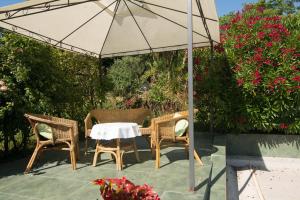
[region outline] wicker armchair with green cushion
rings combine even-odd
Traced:
[[[127,109],[123,110],[119,109],[115,110],[110,110],[96,109],[89,112],[84,121],[85,123],[85,135],[86,141],[85,148],[85,152],[87,152],[88,140],[90,137],[91,130],[94,124],[93,125],[93,120],[97,123],[103,123],[124,122],[131,122],[136,123],[141,126],[140,130],[143,136],[145,136],[149,141],[151,136],[151,130],[150,132],[148,128],[144,129],[142,127],[145,120],[151,116],[151,114],[150,110],[143,108],[138,108],[136,109]]]
[[[28,173],[31,169],[38,155],[44,150],[53,149],[57,149],[70,151],[70,158],[73,170],[77,169],[76,168],[76,161],[79,157],[78,132],[78,128],[77,121],[55,117],[45,115],[29,114],[25,114],[25,116],[29,121],[37,140],[36,147],[26,168],[25,173]]]
[[[160,150],[162,146],[163,145],[171,145],[175,143],[179,142],[184,145],[185,149],[188,150],[189,146],[188,123],[187,118],[188,120],[188,111],[183,111],[175,113],[166,115],[153,119],[154,136],[153,137],[155,142],[154,144],[156,152],[156,168],[160,168]],[[199,156],[195,150],[194,152],[194,156],[201,166],[203,164]],[[163,141],[164,142],[168,142],[167,144],[163,144]]]

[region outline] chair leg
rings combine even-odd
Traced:
[[[72,144],[70,148],[70,158],[73,171],[74,170],[76,169],[76,149],[73,144]]]
[[[134,151],[136,158],[137,162],[140,162],[139,154],[137,148],[135,138],[133,138],[133,145]]]
[[[124,153],[123,150],[120,154],[119,167],[120,170],[123,170],[123,157]]]
[[[155,149],[156,147],[154,142],[152,140],[151,142],[151,150],[152,158],[155,159],[155,151],[156,153]]]
[[[98,150],[98,143],[95,150],[95,152],[93,160],[93,165],[95,168],[97,161],[98,155],[100,152]]]
[[[88,142],[88,138],[86,136],[85,141],[85,155],[87,155]]]
[[[185,145],[185,151],[188,158],[189,158],[189,145],[187,145],[189,144]]]
[[[121,149],[120,151],[121,148],[120,139],[116,139],[116,144],[117,148],[116,153],[116,158],[117,170],[121,170],[122,166],[121,168],[121,161],[122,163],[121,158]]]
[[[121,155],[120,150],[117,150],[116,153],[117,157],[116,155],[116,160],[117,170],[120,171],[121,171],[121,167],[122,169],[121,164],[122,161],[121,160]]]
[[[203,166],[203,163],[198,154],[195,149],[194,151],[194,156],[197,161],[198,161],[201,166]]]
[[[34,163],[34,161],[35,161],[40,149],[42,146],[38,144],[37,144],[35,149],[31,157],[29,162],[28,163],[28,164],[24,173],[26,174],[27,172],[28,174],[31,169]]]
[[[79,160],[80,158],[80,150],[78,141],[77,140],[76,147],[76,160]]]
[[[160,145],[158,144],[156,144],[156,169],[159,169],[160,167]]]

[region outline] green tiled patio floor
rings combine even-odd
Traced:
[[[123,157],[125,166],[123,171],[116,171],[115,163],[111,160],[109,154],[102,154],[102,159],[95,168],[91,164],[93,155],[92,148],[90,153],[84,157],[83,153],[77,164],[77,170],[73,171],[70,165],[67,152],[55,152],[51,151],[45,152],[34,166],[32,173],[26,175],[22,175],[29,158],[0,165],[0,199],[6,200],[15,199],[32,200],[36,199],[53,200],[75,200],[80,199],[93,200],[100,199],[98,188],[91,183],[94,179],[106,177],[120,177],[125,176],[130,180],[136,184],[142,184],[146,183],[153,186],[154,190],[158,193],[162,200],[187,199],[193,200],[194,199],[200,200],[204,198],[211,168],[211,162],[210,155],[212,152],[211,138],[203,138],[195,141],[195,145],[204,162],[204,167],[195,162],[196,190],[194,193],[188,192],[188,162],[186,153],[183,148],[177,147],[170,147],[162,150],[161,161],[161,168],[155,171],[154,164],[155,161],[151,159],[151,154],[143,138],[139,138],[138,143],[141,162],[137,164],[133,153],[129,153]]]

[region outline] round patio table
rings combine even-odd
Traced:
[[[137,123],[118,122],[116,123],[107,123],[97,124],[93,126],[91,131],[91,135],[90,135],[92,139],[102,140],[106,140],[119,139],[133,138],[137,136],[141,136],[141,131],[140,133],[139,127]]]
[[[115,157],[117,166],[117,170],[122,170],[123,162],[123,156],[124,152],[132,150],[135,152],[136,158],[138,162],[140,161],[136,145],[135,136],[141,136],[141,132],[140,132],[138,124],[134,123],[120,122],[115,123],[107,123],[97,124],[93,126],[90,135],[92,139],[96,139],[97,141],[93,162],[93,166],[96,166],[98,155],[101,153],[110,153]],[[128,139],[128,137],[132,139],[130,143],[121,143],[121,139]]]

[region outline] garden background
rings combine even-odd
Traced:
[[[79,122],[79,127],[83,136],[83,119],[90,110],[96,108],[110,109],[119,108],[124,109],[144,106],[152,110],[155,116],[187,108],[187,51],[177,51],[116,58],[97,59],[56,49],[27,38],[0,29],[0,72],[1,88],[0,97],[0,157],[3,161],[27,154],[30,150],[34,141],[29,125],[24,117],[24,113],[39,113],[74,119]],[[195,85],[194,98],[195,106],[199,111],[195,119],[196,131],[225,133],[257,133],[300,134],[300,14],[298,4],[299,0],[261,0],[257,3],[245,5],[242,11],[231,13],[220,18],[221,30],[221,44],[212,49],[194,49],[194,77]]]

